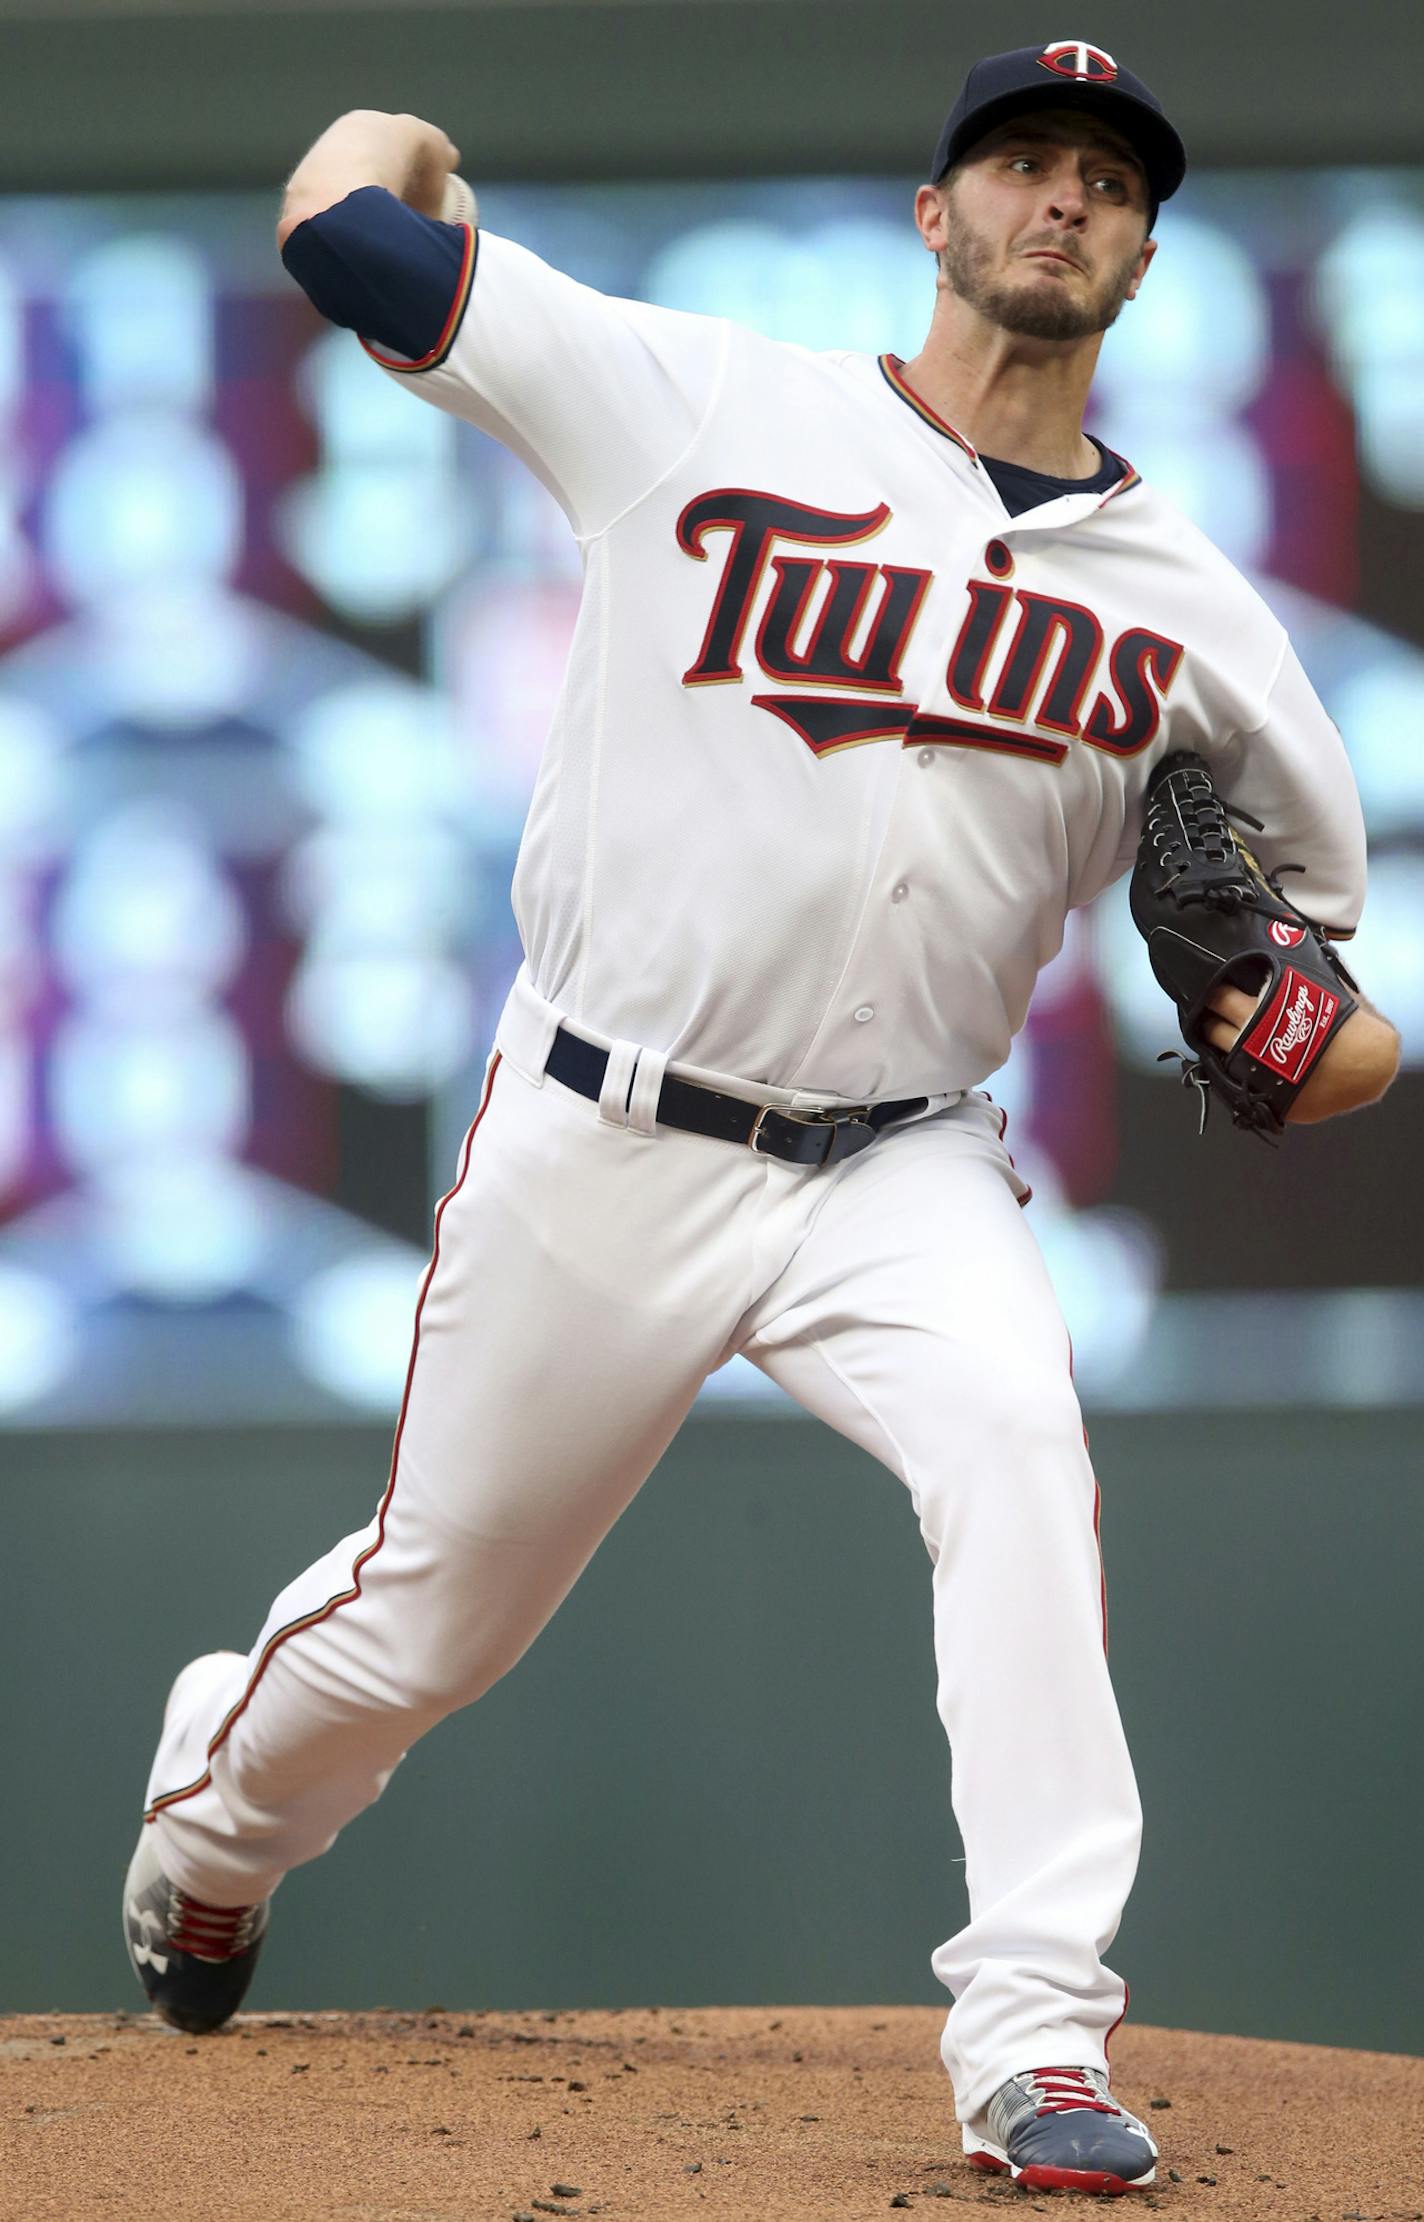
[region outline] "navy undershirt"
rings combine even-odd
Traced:
[[[1067,494],[1104,493],[1125,477],[1127,465],[1094,438],[1093,443],[1101,459],[1099,469],[1087,478],[1066,479],[1035,471],[1019,465],[981,454],[979,459],[995,486],[1009,513],[1015,516]]]

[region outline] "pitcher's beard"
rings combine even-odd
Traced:
[[[1045,283],[1028,276],[1020,286],[991,280],[987,275],[990,247],[960,221],[955,221],[941,259],[946,280],[952,291],[988,320],[1015,335],[1051,341],[1075,341],[1104,332],[1118,319],[1139,260],[1136,250],[1111,276],[1110,280],[1087,297],[1069,292],[1067,282]]]

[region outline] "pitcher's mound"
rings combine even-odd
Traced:
[[[939,2010],[892,2008],[241,2015],[223,2034],[191,2040],[142,2015],[0,2018],[0,2210],[15,2222],[445,2222],[501,2222],[559,2214],[631,2222],[734,2216],[738,2222],[868,2222],[893,2210],[945,2216],[958,2206],[1025,2214],[1088,2207],[1079,2195],[1029,2196],[966,2165],[938,2052]],[[1127,2026],[1113,2042],[1115,2088],[1152,2127],[1161,2150],[1156,2186],[1099,2209],[1106,2218],[1153,2205],[1185,2222],[1247,2218],[1252,2222],[1424,2222],[1424,2060]]]

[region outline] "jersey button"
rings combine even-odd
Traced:
[[[892,890],[891,899],[893,903],[898,904],[905,900],[909,892],[908,883],[903,881],[896,884]]]
[[[935,761],[935,751],[930,748],[923,748],[918,754],[918,761],[921,767],[927,767]]]
[[[873,1007],[868,1005],[862,1005],[856,1009],[853,1015],[856,1023],[865,1023],[871,1021],[875,1015]]]

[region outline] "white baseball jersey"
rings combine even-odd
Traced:
[[[430,369],[369,349],[404,386],[490,432],[532,467],[565,509],[583,552],[586,582],[563,691],[542,762],[515,877],[514,902],[534,988],[578,1027],[659,1048],[684,1065],[853,1102],[970,1087],[1003,1062],[1071,908],[1092,901],[1134,858],[1148,772],[1168,749],[1199,749],[1230,797],[1263,821],[1262,862],[1302,864],[1291,898],[1337,934],[1353,930],[1364,897],[1364,828],[1345,750],[1268,607],[1200,533],[1137,476],[1011,517],[971,445],[912,392],[894,358],[806,351],[718,321],[600,296],[508,241],[482,233],[454,343]]]

